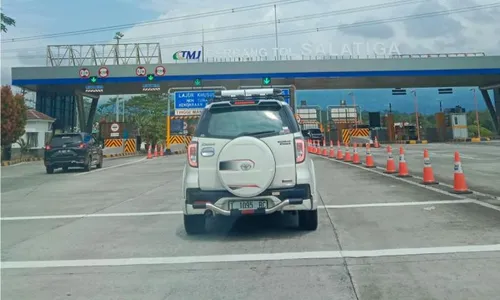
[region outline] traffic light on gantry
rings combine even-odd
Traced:
[[[153,81],[155,77],[154,74],[148,74],[146,78],[147,78],[148,81]]]
[[[91,83],[93,84],[97,83],[97,76],[93,76],[89,77],[90,84]]]
[[[195,78],[193,82],[194,86],[201,86],[202,84],[202,80],[199,78]]]
[[[267,85],[265,86],[270,85],[271,85],[271,78],[269,77],[265,77],[263,78],[262,79],[262,85]]]

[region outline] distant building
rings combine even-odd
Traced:
[[[25,134],[19,139],[23,139],[26,142],[29,149],[30,154],[37,155],[43,154],[43,150],[47,141],[50,139],[53,131],[52,126],[55,121],[55,119],[49,116],[34,109],[27,109],[27,121],[25,129]],[[16,143],[12,144],[13,151],[12,155],[16,157],[20,156],[20,145]]]

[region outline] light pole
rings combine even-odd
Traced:
[[[417,139],[418,141],[422,140],[420,138],[420,129],[418,113],[418,102],[417,95],[415,90],[412,90],[411,93],[412,93],[414,97],[415,113],[416,121]]]
[[[119,65],[119,43],[121,38],[123,38],[124,34],[120,32],[116,32],[114,37],[112,38],[116,40],[115,53],[116,60],[116,64]],[[119,122],[119,115],[120,109],[119,105],[120,95],[117,95],[116,106],[116,121]]]
[[[350,95],[353,101],[353,103],[355,110],[355,129],[357,129],[358,125],[357,127],[358,119],[358,113],[356,105],[356,101],[355,97],[354,92],[351,92],[347,95]]]
[[[473,96],[475,107],[476,116],[477,130],[477,134],[478,138],[481,138],[480,131],[480,124],[479,119],[478,106],[476,94],[476,89],[472,88],[469,90],[473,92]]]

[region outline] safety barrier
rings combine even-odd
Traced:
[[[125,147],[124,152],[127,153],[135,153],[137,151],[137,147],[136,140],[134,139],[129,139],[125,140]]]
[[[108,148],[119,147],[123,147],[123,140],[121,139],[105,139],[104,144],[105,147]]]
[[[170,136],[168,141],[166,142],[170,145],[177,144],[185,144],[186,146],[190,143],[192,138],[191,136],[179,135],[174,135]]]
[[[342,132],[342,140],[345,145],[345,143],[350,144],[351,138],[351,137],[355,136],[356,137],[369,137],[370,135],[370,130],[366,128],[361,128],[355,129],[357,128],[354,128],[350,129],[343,129]]]

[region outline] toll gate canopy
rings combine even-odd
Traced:
[[[138,94],[150,92],[166,92],[171,88],[199,89],[205,86],[223,86],[229,89],[235,89],[241,86],[279,86],[292,85],[297,89],[348,89],[448,87],[475,86],[479,87],[499,133],[500,91],[500,56],[487,56],[483,54],[458,54],[399,56],[359,59],[340,59],[336,57],[321,57],[313,59],[295,60],[267,60],[263,57],[244,61],[184,63],[163,63],[161,57],[158,43],[141,44],[99,45],[105,47],[110,51],[96,51],[96,45],[78,45],[79,52],[72,51],[75,46],[48,46],[47,67],[32,67],[12,68],[12,84],[36,92],[36,109],[57,119],[55,127],[63,128],[74,127],[77,121],[74,114],[75,108],[83,113],[83,96],[89,97],[93,99],[88,117],[81,113],[78,122],[80,128],[91,128],[99,95]],[[133,55],[120,57],[108,56],[99,56],[98,53],[130,53],[127,47],[136,49]],[[494,92],[494,100],[490,99],[488,92],[491,88]],[[75,57],[73,53],[88,53],[84,56]],[[55,55],[53,47],[57,47],[59,55]]]

